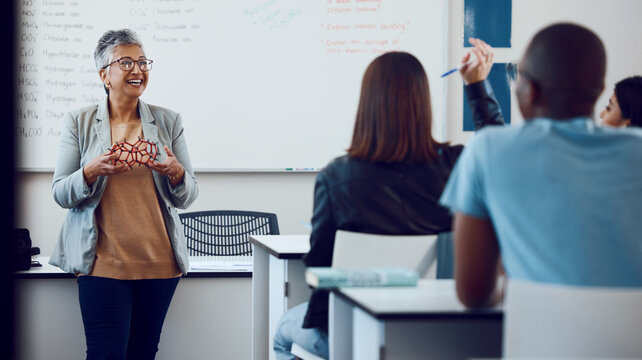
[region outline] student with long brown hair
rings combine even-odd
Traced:
[[[463,146],[437,142],[432,135],[433,121],[427,75],[419,61],[411,54],[400,52],[382,54],[370,64],[364,75],[353,137],[347,154],[334,160],[320,172],[316,180],[310,251],[304,258],[306,266],[331,266],[336,230],[344,230],[379,234],[402,235],[435,234],[451,230],[451,217],[448,210],[438,204],[439,198]],[[315,290],[309,302],[290,309],[280,320],[274,340],[274,348],[278,359],[295,359],[290,350],[293,342],[322,357],[328,358],[328,292]],[[492,65],[492,49],[481,40],[471,39],[477,60],[461,70],[475,121],[479,128],[487,124],[503,124],[503,117],[490,87],[485,80]]]

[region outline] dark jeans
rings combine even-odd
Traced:
[[[173,295],[180,278],[140,280],[121,280],[90,276],[80,276],[78,280],[79,298],[85,332],[87,348],[87,360],[143,360],[154,359],[158,348],[162,326]]]

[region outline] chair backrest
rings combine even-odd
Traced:
[[[336,232],[332,263],[333,267],[349,268],[378,266],[383,267],[406,267],[417,271],[422,278],[434,278],[434,267],[436,263],[437,253],[436,249],[437,235],[383,235],[352,232],[340,230]]]
[[[253,250],[247,235],[279,235],[279,228],[276,214],[260,212],[228,210],[210,210],[212,211],[188,212],[179,214],[184,229],[189,255],[252,255]]]
[[[511,358],[521,357],[538,358],[642,358],[642,288],[617,288],[572,286],[536,283],[511,279],[507,284],[504,308],[504,357]]]

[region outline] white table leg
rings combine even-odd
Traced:
[[[266,250],[258,246],[254,246],[253,257],[252,297],[252,360],[267,360],[268,358],[266,349],[269,349],[268,332],[268,314],[269,310],[268,306],[269,292],[269,255]]]
[[[353,339],[352,334],[353,330],[353,306],[333,293],[330,293],[329,308],[329,354],[331,360],[348,359],[352,357],[352,345]]]
[[[380,354],[381,350],[384,345],[384,324],[356,306],[353,310],[353,354],[352,359],[357,360],[375,360],[380,359]]]
[[[279,259],[273,256],[269,256],[269,291],[268,330],[268,346],[269,360],[275,360],[276,356],[273,350],[273,340],[278,322],[282,315],[287,310],[287,306],[285,294],[285,288],[287,265],[286,260]]]

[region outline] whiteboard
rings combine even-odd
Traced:
[[[18,79],[17,168],[27,170],[50,170],[54,167],[62,120],[65,113],[100,101],[105,96],[92,58],[98,38],[107,30],[125,27],[135,30],[142,40],[147,57],[155,61],[148,86],[141,99],[147,103],[167,107],[181,114],[193,166],[197,171],[238,170],[283,170],[287,168],[322,168],[333,158],[343,154],[350,143],[363,73],[370,62],[381,53],[393,50],[408,51],[421,61],[429,74],[436,138],[443,132],[444,87],[438,76],[446,68],[447,0],[253,0],[237,1],[201,0],[111,0],[107,2],[84,0],[25,0],[20,2]]]

